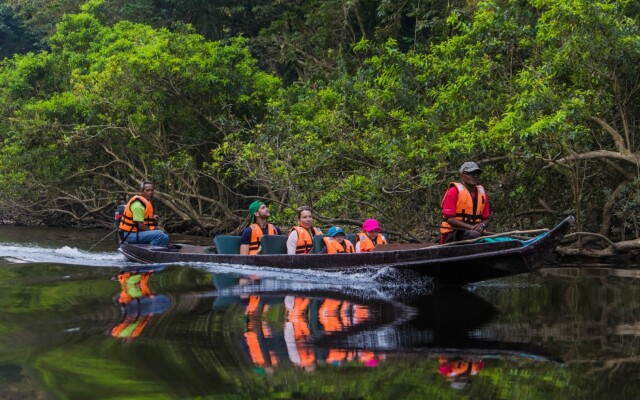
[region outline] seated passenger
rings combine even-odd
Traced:
[[[133,244],[148,244],[156,246],[166,246],[169,240],[169,236],[158,227],[158,215],[154,214],[154,209],[152,203],[155,191],[154,184],[148,181],[143,181],[140,187],[140,194],[132,197],[126,205],[119,223],[119,236],[122,242]]]
[[[240,247],[240,254],[247,255],[252,255],[259,254],[261,250],[261,239],[263,235],[281,235],[282,233],[280,229],[267,222],[270,216],[270,211],[267,205],[263,202],[255,200],[249,207],[249,213],[251,216],[251,224],[249,227],[245,228],[241,236]]]
[[[322,249],[322,253],[334,254],[339,253],[354,253],[355,249],[354,245],[348,240],[346,238],[344,231],[339,227],[331,227],[328,232],[328,237],[324,237],[323,240],[326,247]]]
[[[451,182],[442,202],[442,220],[440,232],[441,236],[440,244],[479,238],[485,231],[491,216],[489,199],[483,186],[479,184],[482,170],[475,162],[465,162],[459,169],[461,182]]]
[[[307,254],[312,251],[313,237],[317,235],[322,235],[321,230],[313,226],[313,217],[311,207],[307,206],[302,206],[297,209],[298,226],[294,226],[291,230],[287,242],[287,254]]]
[[[368,219],[364,221],[362,228],[362,232],[358,233],[357,237],[357,241],[355,247],[355,252],[367,252],[372,251],[375,246],[379,244],[386,244],[387,242],[386,238],[382,235],[380,226],[377,220],[373,219]]]

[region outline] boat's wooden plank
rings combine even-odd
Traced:
[[[208,246],[183,246],[179,249],[179,253],[184,254],[210,254],[212,249],[212,247]]]
[[[438,245],[437,243],[432,243],[426,242],[428,243],[401,243],[379,244],[371,251],[376,252],[382,252],[402,250],[410,250],[421,249]]]

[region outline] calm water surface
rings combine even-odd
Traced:
[[[435,289],[426,280],[389,269],[340,274],[262,269],[211,265],[134,265],[116,253],[112,236],[90,251],[86,251],[108,232],[0,226],[0,399],[145,399],[156,398],[293,399],[636,399],[640,390],[640,302],[637,270],[562,268],[459,288]]]

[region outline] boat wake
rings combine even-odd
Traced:
[[[228,265],[205,263],[179,263],[175,265],[183,265],[203,269],[209,272],[258,277],[264,279],[276,279],[281,282],[285,281],[294,282],[297,287],[308,285],[316,289],[320,287],[333,288],[340,288],[351,287],[358,291],[371,293],[375,296],[387,297],[391,292],[393,297],[401,296],[405,293],[416,294],[417,288],[427,293],[434,287],[430,279],[408,271],[403,271],[388,267],[383,268],[365,267],[354,268],[341,271],[327,271],[296,269],[282,269],[241,265]],[[0,258],[5,262],[17,264],[40,263],[76,265],[99,267],[133,268],[147,266],[151,264],[139,264],[128,261],[123,255],[117,252],[91,252],[68,246],[53,248],[26,244],[4,243],[0,245]]]
[[[231,274],[253,277],[264,282],[272,282],[277,281],[280,286],[285,282],[293,285],[298,289],[305,286],[309,289],[344,290],[348,287],[357,292],[366,293],[378,298],[397,298],[407,294],[416,295],[417,289],[427,295],[433,288],[433,283],[430,279],[408,271],[400,271],[390,267],[381,268],[365,267],[341,271],[325,271],[302,269],[282,269],[241,265],[229,265],[202,263],[189,263],[188,265],[203,269],[214,274]],[[279,287],[278,290],[285,290],[290,288]]]
[[[59,248],[50,248],[18,244],[5,244],[0,244],[0,257],[7,262],[14,263],[49,263],[109,267],[121,267],[127,264],[125,257],[118,253],[114,252],[105,252],[99,253],[93,252],[89,252],[72,247],[66,246]]]

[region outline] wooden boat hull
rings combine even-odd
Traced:
[[[244,265],[288,269],[336,270],[342,271],[359,268],[381,268],[386,267],[412,271],[447,285],[459,285],[534,271],[555,261],[555,249],[564,235],[568,232],[574,219],[570,216],[550,231],[525,242],[516,240],[491,243],[480,243],[445,246],[433,246],[416,249],[414,248],[351,254],[263,255],[212,254],[204,252],[209,248],[202,246],[174,245],[167,247],[144,245],[121,244],[119,251],[132,261],[146,263],[208,263],[234,265]]]

